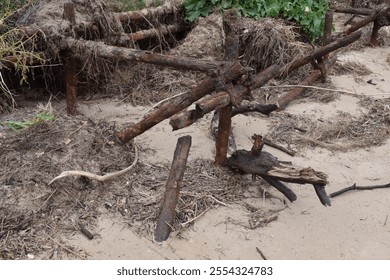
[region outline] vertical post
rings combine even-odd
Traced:
[[[229,144],[229,138],[231,131],[232,105],[232,101],[235,97],[233,94],[233,90],[229,92],[231,102],[227,105],[219,110],[219,122],[216,140],[216,147],[215,164],[221,166],[225,163],[227,159],[227,155]],[[233,61],[238,58],[239,48],[239,40],[238,35],[234,34],[228,22],[224,20],[224,30],[226,34],[225,45],[225,52],[224,59],[228,61]]]
[[[231,130],[232,105],[233,104],[228,104],[228,105],[224,107],[219,110],[219,122],[217,135],[216,140],[216,149],[215,164],[221,166],[226,162],[229,143],[229,138]]]
[[[169,176],[167,181],[165,187],[164,201],[162,206],[157,224],[155,235],[155,241],[160,242],[167,240],[172,229],[176,213],[175,209],[178,199],[186,166],[188,156],[191,145],[191,136],[183,136],[178,139],[173,159]]]
[[[377,41],[379,34],[379,30],[380,28],[378,20],[375,20],[373,24],[372,32],[370,38],[370,42],[371,46],[376,47],[377,45]]]
[[[65,61],[64,69],[65,75],[66,88],[67,108],[67,113],[70,115],[74,115],[76,112],[77,87],[78,85],[77,72],[76,68],[77,62],[74,57],[71,57]],[[75,11],[73,3],[64,3],[64,9],[63,18],[67,20],[71,23],[71,28],[72,30],[75,23]]]
[[[333,26],[333,13],[330,9],[325,15],[324,27],[323,42],[323,46],[328,45],[331,41],[332,32]]]

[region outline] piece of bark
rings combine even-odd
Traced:
[[[282,71],[281,76],[286,76],[290,72],[306,64],[311,62],[311,61],[319,59],[332,52],[338,49],[346,46],[358,40],[362,36],[362,32],[363,31],[359,30],[355,32],[345,36],[325,46],[320,47],[316,49],[309,54],[305,56],[294,59],[293,61],[284,66]]]
[[[187,161],[188,156],[191,145],[191,136],[185,136],[178,139],[173,159],[169,176],[165,186],[164,200],[157,223],[155,235],[155,240],[158,242],[166,241],[169,236],[173,226],[176,214],[176,206],[180,192],[182,184],[184,173],[186,167]]]

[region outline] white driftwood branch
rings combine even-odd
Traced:
[[[59,179],[64,177],[75,176],[84,176],[101,182],[109,180],[124,174],[134,168],[137,163],[138,159],[138,149],[136,145],[134,145],[135,153],[135,157],[133,163],[128,167],[122,170],[110,173],[108,173],[104,175],[98,175],[91,173],[83,171],[72,170],[63,172],[58,176],[53,179],[49,182],[49,185],[53,183],[55,181]]]

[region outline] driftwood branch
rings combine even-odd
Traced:
[[[346,34],[350,34],[355,31],[372,22],[382,17],[386,17],[390,15],[390,7],[388,7],[384,9],[379,9],[374,11],[368,16],[364,18],[360,21],[356,23],[347,30],[346,29]]]
[[[72,50],[75,56],[79,53],[80,49],[90,51],[88,52],[95,53],[98,57],[141,62],[184,70],[191,70],[209,73],[216,72],[220,72],[220,69],[228,67],[234,63],[216,62],[180,57],[169,55],[164,55],[141,50],[107,45],[102,42],[92,41],[88,41],[80,39],[76,39],[69,37],[67,37],[62,40],[62,48]]]
[[[335,7],[337,8],[333,8],[333,11],[337,13],[343,13],[359,15],[370,15],[372,14],[372,10],[368,9],[358,8],[339,8]]]
[[[241,105],[233,108],[232,115],[233,116],[240,114],[251,112],[258,112],[260,113],[268,116],[270,113],[278,109],[278,105],[274,104],[250,104],[246,105]]]
[[[234,170],[249,174],[253,174],[261,176],[261,177],[284,194],[290,201],[294,201],[294,194],[288,187],[283,184],[279,184],[278,181],[302,184],[312,184],[314,187],[317,195],[323,205],[330,207],[331,203],[326,193],[324,187],[327,183],[327,175],[321,172],[316,171],[311,168],[303,168],[283,165],[279,160],[269,153],[263,151],[258,155],[254,155],[253,153],[243,150],[237,150],[228,160],[227,165]]]
[[[182,24],[173,24],[169,25],[163,25],[158,28],[154,29],[150,29],[138,31],[130,34],[123,34],[116,36],[112,36],[108,38],[110,42],[117,46],[128,46],[135,42],[136,42],[147,39],[161,37],[159,36],[164,36],[171,33],[177,33],[182,31],[185,30],[185,26]]]
[[[215,84],[213,78],[205,78],[202,82],[195,87],[189,92],[161,105],[161,106],[150,113],[137,123],[117,133],[117,136],[120,141],[124,143],[129,141],[135,137],[141,134],[150,128],[164,120],[178,113],[206,95],[211,93],[215,88]],[[226,82],[238,79],[243,73],[243,69],[238,61],[234,64],[223,71],[221,75]]]
[[[133,11],[118,13],[115,14],[120,21],[125,24],[132,22],[138,21],[143,19],[147,19],[150,20],[153,18],[158,18],[162,16],[174,13],[177,13],[179,9],[179,3],[175,3],[175,1],[167,1],[165,4],[158,7],[146,8],[139,11]]]
[[[354,184],[351,186],[340,190],[332,193],[329,196],[332,198],[342,194],[349,191],[356,190],[369,190],[386,188],[390,188],[390,183],[388,184],[383,185],[365,186],[358,186],[355,184]]]
[[[73,170],[69,171],[65,171],[63,172],[58,176],[53,179],[49,182],[49,185],[61,178],[73,176],[84,176],[91,179],[96,180],[101,182],[113,179],[126,173],[133,169],[136,165],[138,161],[138,149],[136,145],[134,145],[135,153],[135,157],[133,163],[128,167],[122,170],[110,173],[104,174],[106,175],[97,175],[89,172]]]
[[[165,188],[164,201],[162,206],[157,224],[155,235],[155,241],[160,242],[167,240],[172,229],[174,221],[176,214],[176,206],[180,192],[181,187],[188,156],[191,145],[191,136],[185,136],[178,139],[172,163],[170,172]]]

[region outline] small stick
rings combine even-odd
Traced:
[[[80,230],[82,234],[86,236],[89,240],[92,240],[94,236],[93,235],[90,231],[85,228],[80,222],[79,224]]]
[[[385,218],[384,226],[386,226],[388,218],[388,215],[386,215],[386,220]]]
[[[336,196],[340,195],[346,192],[353,190],[369,190],[385,188],[390,188],[390,183],[388,184],[383,185],[365,186],[356,186],[356,183],[351,186],[340,190],[332,193],[328,196],[332,198]]]
[[[81,259],[85,260],[86,259],[83,255],[82,257],[81,255],[66,247],[48,235],[46,233],[46,236],[56,244],[62,248],[70,253],[71,253],[80,258]]]
[[[263,260],[267,260],[267,259],[260,249],[257,247],[256,248],[257,252],[260,254],[263,259]]]

